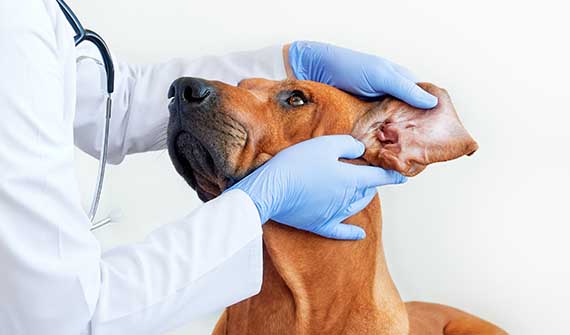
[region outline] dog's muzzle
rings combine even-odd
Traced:
[[[247,133],[244,127],[222,110],[217,88],[210,82],[202,79],[187,77],[183,77],[174,81],[168,90],[168,96],[171,100],[169,106],[170,116],[168,128],[168,152],[177,171],[198,194],[203,201],[210,200],[218,195],[235,182],[234,173],[235,169],[229,158],[244,147],[247,137]]]

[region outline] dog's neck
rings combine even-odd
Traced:
[[[381,216],[379,200],[377,196],[370,205],[358,214],[348,219],[346,223],[357,224],[366,230],[367,237],[360,241],[339,241],[322,238],[315,235],[270,222],[264,226],[264,272],[262,289],[258,295],[228,308],[226,315],[227,334],[296,334],[300,335],[319,334],[408,334],[408,322],[405,307],[393,283],[386,264],[381,239]]]

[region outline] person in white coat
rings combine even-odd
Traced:
[[[343,220],[365,206],[375,193],[375,186],[404,182],[399,174],[377,168],[355,166],[347,170],[337,157],[359,157],[363,152],[362,144],[348,136],[330,137],[308,141],[287,149],[262,167],[264,173],[246,177],[231,190],[204,204],[176,222],[165,224],[140,243],[121,246],[104,253],[90,230],[90,222],[82,207],[74,170],[74,145],[98,158],[105,100],[101,85],[101,68],[88,58],[94,54],[90,49],[76,50],[73,41],[74,33],[55,0],[0,0],[0,266],[0,334],[158,334],[183,325],[198,316],[237,302],[259,292],[262,278],[262,224],[270,218],[331,238],[348,239],[364,238],[363,232],[356,227],[342,224]],[[289,65],[297,78],[319,80],[361,95],[372,96],[392,94],[420,107],[431,108],[438,102],[418,88],[404,69],[381,58],[316,43],[300,42],[292,45],[289,59],[284,61],[281,46],[217,57],[207,57],[195,60],[177,59],[162,64],[142,66],[117,63],[109,151],[109,162],[119,164],[127,154],[164,149],[161,141],[168,118],[167,88],[179,76],[188,75],[220,80],[234,84],[247,77],[284,79]],[[383,79],[362,89],[362,83],[346,74],[354,64],[365,64],[365,76]],[[297,214],[310,208],[315,225],[309,226]],[[310,153],[316,151],[335,159],[316,161]],[[294,166],[299,159],[309,160],[305,167]]]

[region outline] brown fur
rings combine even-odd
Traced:
[[[259,294],[227,308],[214,330],[213,335],[260,335],[283,334],[311,335],[316,334],[338,335],[363,334],[377,335],[430,334],[461,335],[506,334],[503,330],[470,314],[445,306],[419,302],[403,303],[393,282],[386,263],[382,242],[382,226],[380,200],[377,196],[365,209],[348,219],[347,223],[358,225],[366,231],[366,239],[359,241],[344,241],[332,240],[272,222],[264,224],[264,267],[262,288]],[[429,163],[453,159],[476,151],[477,145],[461,125],[446,92],[429,83],[422,86],[440,98],[440,105],[432,111],[420,111],[392,98],[377,102],[363,102],[343,92],[322,84],[297,81],[274,82],[258,79],[242,81],[238,88],[216,82],[210,82],[219,102],[215,108],[199,115],[221,115],[241,126],[225,126],[229,121],[218,123],[227,128],[222,136],[204,139],[214,148],[213,142],[219,141],[236,148],[224,156],[224,174],[241,177],[286,147],[312,137],[330,134],[351,134],[365,142],[367,149],[364,159],[355,162],[393,168],[407,175],[420,173]],[[202,198],[216,197],[229,183],[217,168],[210,171],[195,171],[193,182]],[[280,93],[301,89],[310,99],[311,103],[296,109],[283,108],[276,100]],[[201,127],[212,127],[212,122],[199,125],[194,121],[185,131],[199,133]],[[241,127],[248,131],[242,135]]]

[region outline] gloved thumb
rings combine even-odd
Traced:
[[[365,238],[366,234],[364,230],[360,227],[353,225],[341,223],[340,221],[335,222],[330,222],[323,226],[323,228],[315,232],[324,237],[340,240],[360,240]]]
[[[438,99],[421,88],[413,81],[407,78],[398,72],[393,72],[393,82],[387,87],[384,88],[384,92],[397,98],[417,108],[428,109],[435,107],[438,103]]]
[[[418,81],[416,77],[410,70],[405,67],[395,63],[392,63],[392,68],[398,73],[409,80],[417,83]]]
[[[358,183],[358,186],[366,188],[375,187],[393,184],[401,184],[406,182],[407,178],[398,172],[394,170],[387,170],[379,167],[371,166],[361,166],[353,165],[348,167],[351,172],[355,177]]]
[[[334,149],[334,153],[336,154],[336,158],[355,159],[362,156],[365,151],[365,145],[361,142],[353,137],[349,135],[330,135],[329,137],[333,140],[330,144]]]

